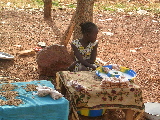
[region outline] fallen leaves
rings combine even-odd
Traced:
[[[101,14],[94,13],[94,22],[100,27],[100,31],[97,38],[99,41],[98,54],[97,58],[99,58],[105,62],[105,64],[116,64],[124,66],[132,69],[137,72],[137,77],[134,81],[143,89],[143,94],[144,102],[160,102],[159,95],[157,91],[160,86],[159,79],[160,81],[160,43],[159,39],[160,37],[160,30],[159,19],[160,18],[144,14],[142,15],[134,13],[113,13],[101,12]],[[10,77],[4,80],[5,82],[11,78],[18,78],[10,81],[28,81],[32,80],[39,79],[39,76],[37,71],[38,67],[36,61],[36,54],[31,56],[29,55],[24,57],[17,54],[21,51],[29,50],[35,48],[39,42],[45,42],[46,47],[50,45],[60,43],[61,34],[63,35],[68,26],[74,10],[58,10],[52,11],[52,21],[44,21],[43,16],[43,9],[34,9],[30,10],[22,9],[16,9],[12,10],[4,9],[0,11],[1,17],[0,26],[1,24],[2,31],[0,31],[1,36],[0,49],[2,52],[6,52],[15,56],[14,61],[0,61],[0,74],[3,76],[8,76]],[[138,11],[143,13],[146,11]],[[70,49],[70,45],[66,46]]]

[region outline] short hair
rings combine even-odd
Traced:
[[[89,33],[94,29],[92,28],[97,28],[97,25],[93,24],[95,23],[89,22],[84,22],[86,23],[81,23],[80,25],[82,34]]]

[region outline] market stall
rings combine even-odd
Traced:
[[[54,87],[52,83],[50,81],[44,80],[37,81],[35,80],[36,81],[26,82],[6,83],[0,84],[0,106],[1,104],[0,111],[0,119],[7,120],[66,120],[68,119],[69,109],[69,102],[63,97],[57,99],[53,99],[50,95],[48,95],[41,97],[37,95],[37,89],[36,89],[38,85],[41,86],[47,86],[45,87],[54,89]]]
[[[61,90],[65,95],[65,91],[69,93],[70,99],[72,101],[72,105],[79,114],[87,116],[92,116],[96,114],[95,113],[92,115],[91,110],[102,110],[101,114],[103,114],[105,109],[121,109],[132,110],[138,113],[143,113],[144,109],[144,106],[142,96],[142,91],[140,87],[133,82],[129,82],[128,86],[120,84],[108,86],[108,84],[106,84],[105,88],[102,84],[102,78],[95,74],[95,71],[85,71],[75,72],[65,71],[61,71],[57,73],[57,89],[61,89]]]

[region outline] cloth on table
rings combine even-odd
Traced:
[[[95,71],[83,71],[77,72],[61,71],[59,73],[63,83],[70,92],[72,96],[74,105],[77,109],[78,110],[83,109],[81,108],[96,109],[129,109],[134,110],[140,112],[144,111],[144,106],[142,96],[142,92],[141,88],[137,85],[131,82],[132,86],[128,88],[115,88],[103,89],[100,87],[101,79],[96,75]]]
[[[27,85],[27,84],[42,85],[42,86],[44,85],[49,87],[54,88],[54,85],[49,81],[45,80],[41,80],[39,81],[23,82],[9,83],[17,86],[19,86],[15,88],[14,91],[18,91],[19,94],[20,95],[15,98],[17,99],[21,99],[23,102],[24,103],[17,106],[13,106],[5,105],[0,107],[0,119],[7,120],[68,120],[69,110],[69,101],[62,97],[59,99],[55,100],[49,95],[48,95],[44,97],[40,97],[37,95],[33,95],[33,91],[28,91],[28,93],[25,89]],[[1,96],[0,95],[0,99],[5,100],[5,98]],[[2,85],[1,83],[0,87]]]

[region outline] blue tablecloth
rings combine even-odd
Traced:
[[[26,85],[27,84],[33,84],[38,85],[38,84],[47,86],[48,87],[54,88],[53,84],[49,81],[43,80],[39,80],[41,81],[24,82],[10,83],[19,86],[13,91],[17,91],[19,92],[19,96],[16,97],[16,99],[20,99],[24,102],[18,106],[10,106],[8,105],[0,106],[0,120],[68,120],[69,108],[69,101],[67,100],[63,97],[57,100],[52,99],[49,95],[48,95],[44,97],[40,97],[37,95],[32,95],[33,91],[27,92],[26,92],[24,88]],[[0,100],[1,99],[5,100],[3,99],[5,98],[0,96]]]

